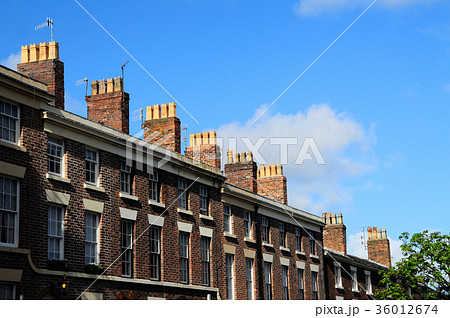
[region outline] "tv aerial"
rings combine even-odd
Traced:
[[[78,86],[84,83],[85,83],[86,87],[86,94],[85,96],[89,95],[88,94],[88,79],[89,78],[85,77],[83,79],[76,81],[76,86]]]
[[[35,30],[39,30],[39,29],[50,26],[51,28],[51,40],[53,43],[53,20],[51,18],[47,18],[46,22],[43,23],[35,27]]]

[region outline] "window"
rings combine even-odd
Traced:
[[[149,174],[149,199],[158,202],[160,202],[160,190],[158,181],[158,171],[154,170]]]
[[[358,287],[357,272],[357,268],[352,266],[351,265],[351,270],[352,286],[352,290],[353,292],[357,292],[358,291]]]
[[[280,247],[286,247],[286,235],[285,224],[281,222],[279,222],[279,229],[280,243]]]
[[[18,243],[18,227],[19,197],[18,193],[19,189],[19,183],[17,180],[4,177],[0,176],[0,245],[12,246],[16,246]]]
[[[247,299],[249,300],[253,300],[253,294],[254,290],[253,283],[253,259],[247,258],[246,259],[246,281],[247,295]]]
[[[133,222],[128,220],[122,220],[121,224],[122,226],[122,238],[121,243],[122,251],[122,255],[121,259],[122,263],[122,276],[127,277],[132,277],[133,273],[132,268],[133,270]]]
[[[227,299],[234,299],[234,283],[233,279],[234,271],[234,255],[230,254],[226,254],[226,281]]]
[[[314,237],[314,233],[310,231],[309,233],[310,249],[310,255],[316,255],[316,246]]]
[[[120,180],[120,191],[124,193],[131,194],[131,166],[127,165],[125,161],[121,161]]]
[[[178,184],[179,208],[186,209],[188,208],[187,203],[187,181],[183,179],[178,179]]]
[[[288,266],[282,265],[282,299],[284,300],[288,300],[289,298],[288,278]]]
[[[295,228],[296,242],[296,251],[301,252],[302,250],[302,242],[301,229],[297,227]]]
[[[161,280],[161,228],[156,226],[151,226],[150,229],[150,279],[155,280]]]
[[[15,285],[7,283],[0,283],[0,300],[14,300],[15,298]]]
[[[271,267],[271,263],[267,262],[264,262],[264,269],[265,289],[265,300],[271,300],[272,298],[272,286]]]
[[[304,270],[302,269],[298,269],[298,278],[299,294],[299,298],[300,300],[304,300]]]
[[[63,249],[64,222],[64,211],[62,207],[58,206],[49,206],[48,215],[48,260],[61,260],[64,258]]]
[[[210,246],[211,238],[202,236],[201,239],[201,249],[202,271],[202,285],[206,286],[210,286]]]
[[[90,149],[86,149],[85,156],[86,156],[85,161],[86,161],[85,166],[85,182],[97,185],[98,173],[98,153],[95,151]]]
[[[316,272],[312,272],[311,274],[312,284],[313,300],[318,300],[318,273]]]
[[[58,140],[49,138],[48,143],[48,171],[49,173],[57,175],[62,176],[62,172],[63,152],[63,142]]]
[[[366,290],[366,294],[371,295],[372,293],[371,275],[371,272],[369,271],[365,271],[365,280]]]
[[[19,119],[19,111],[18,107],[7,102],[0,100],[0,140],[2,140],[14,143],[18,143]]]
[[[262,217],[262,231],[263,241],[264,243],[268,243],[270,242],[269,229],[268,219],[266,217]]]
[[[224,205],[224,232],[227,233],[232,233],[232,229],[231,212],[231,207],[226,205]]]
[[[85,264],[99,264],[99,233],[98,229],[99,225],[99,221],[100,215],[93,213],[86,213],[85,216]]]
[[[244,211],[244,234],[246,238],[251,238],[252,236],[251,230],[252,230],[251,216],[250,212],[246,211]]]
[[[334,262],[334,266],[335,282],[335,287],[338,288],[342,288],[342,279],[341,268],[341,264],[337,262]]]
[[[200,185],[199,189],[200,201],[200,213],[204,215],[208,215],[209,214],[208,207],[209,207],[208,190],[206,186],[204,186]]]
[[[180,259],[180,282],[185,283],[189,283],[189,233],[184,232],[180,232],[179,237]]]

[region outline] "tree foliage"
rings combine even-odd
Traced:
[[[399,237],[403,242],[401,246],[403,257],[401,261],[396,263],[396,265],[380,272],[382,278],[380,282],[388,288],[376,290],[374,297],[376,299],[413,299],[414,294],[418,295],[422,299],[450,299],[450,235],[443,235],[439,232],[428,233],[428,231],[424,231],[413,235],[410,240],[410,233],[404,233]],[[412,296],[408,291],[412,290]]]

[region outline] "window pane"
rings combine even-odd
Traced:
[[[234,256],[230,254],[226,254],[226,281],[227,299],[234,299],[234,289],[233,274],[234,276],[233,270],[234,272],[233,264],[234,260]]]

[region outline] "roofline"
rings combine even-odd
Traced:
[[[328,257],[328,256],[333,259],[335,258],[342,261],[353,264],[354,265],[368,269],[373,269],[373,267],[377,267],[378,270],[383,270],[388,269],[388,266],[386,266],[377,262],[367,259],[360,258],[356,256],[352,255],[347,255],[331,249],[329,248],[324,247],[324,257]],[[357,261],[353,259],[351,259],[356,257]],[[332,254],[333,256],[329,255]]]

